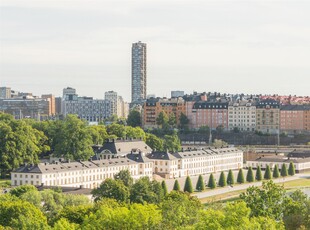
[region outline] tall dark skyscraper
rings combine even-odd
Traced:
[[[146,98],[146,88],[147,84],[146,69],[146,44],[140,41],[132,44],[132,101],[130,101],[134,104],[139,104],[143,102]]]

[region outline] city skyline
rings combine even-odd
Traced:
[[[36,1],[8,1],[2,0],[0,6],[0,86],[6,86],[16,90],[32,92],[36,95],[51,93],[60,96],[63,88],[69,86],[77,89],[80,95],[104,98],[104,92],[112,90],[123,96],[126,101],[130,101],[131,89],[131,43],[141,40],[148,45],[148,93],[161,97],[169,97],[171,90],[183,90],[187,93],[208,91],[226,93],[279,94],[309,96],[310,68],[307,60],[310,60],[310,14],[310,3],[303,1],[286,2],[236,1],[183,1],[176,3],[172,1],[134,1],[130,2],[120,1],[91,1],[90,5],[82,1]]]

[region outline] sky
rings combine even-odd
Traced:
[[[233,0],[206,0],[202,1],[192,0],[140,0],[134,1],[99,0],[0,0],[0,86],[6,86],[18,91],[31,92],[35,95],[51,93],[60,97],[63,88],[74,87],[80,96],[91,96],[95,98],[104,98],[104,92],[112,90],[118,92],[127,102],[131,100],[131,44],[140,41],[147,43],[147,94],[154,94],[160,97],[170,97],[170,90],[182,90],[187,93],[198,92],[245,93],[254,94],[276,94],[310,96],[310,1],[254,0],[237,1]]]

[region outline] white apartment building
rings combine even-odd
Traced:
[[[124,101],[122,97],[117,94],[117,92],[111,91],[107,91],[109,92],[105,92],[105,100],[110,102],[111,109],[110,112],[110,116],[115,114],[118,117],[123,117],[127,118],[129,109],[129,104]]]
[[[157,152],[149,154],[147,157],[154,161],[154,173],[164,176],[166,178],[170,178],[190,176],[212,173],[237,169],[243,168],[243,152],[235,148],[227,148],[213,149],[209,149],[191,150],[183,151],[175,153]]]
[[[26,165],[19,168],[11,173],[11,182],[13,186],[28,184],[39,186],[41,185],[48,186],[75,187],[94,188],[98,187],[106,178],[113,178],[115,174],[122,170],[129,170],[134,180],[136,180],[147,175],[152,180],[153,170],[153,162],[144,158],[141,154],[135,154],[128,157],[118,158],[106,160],[80,161],[78,162],[58,162],[50,164],[48,163],[41,163],[37,165]]]
[[[250,131],[252,132],[256,130],[256,107],[255,103],[252,102],[247,100],[248,101],[241,101],[231,102],[228,107],[228,128],[229,130],[233,130],[236,128],[241,131]]]

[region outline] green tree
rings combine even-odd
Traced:
[[[196,190],[200,192],[205,190],[205,185],[202,175],[199,175],[198,180],[196,186]]]
[[[245,182],[243,172],[242,168],[241,170],[240,168],[238,174],[237,178],[237,182],[241,184]]]
[[[92,138],[89,132],[88,133],[86,122],[79,119],[73,115],[67,115],[64,122],[61,132],[57,135],[59,135],[58,141],[55,146],[55,152],[54,150],[55,155],[59,157],[63,156],[68,159],[73,159],[77,160],[81,159],[85,160],[90,158],[94,153],[91,147],[92,143]]]
[[[94,209],[93,205],[91,204],[82,204],[84,205],[70,206],[65,206],[57,215],[56,220],[59,220],[63,218],[67,219],[69,222],[74,223],[81,225],[83,223],[85,216],[90,215]],[[100,201],[97,202],[100,203]]]
[[[130,188],[133,184],[133,179],[128,169],[126,170],[122,170],[118,172],[120,173],[115,174],[114,177],[115,180],[119,180],[122,181],[125,186]]]
[[[135,127],[127,126],[125,128],[126,133],[126,137],[129,138],[138,139],[142,139],[144,142],[146,139],[146,135],[144,131],[139,127]]]
[[[183,129],[187,127],[189,123],[189,120],[187,116],[183,113],[181,113],[179,119],[179,125],[181,129]]]
[[[16,120],[11,116],[0,113],[0,169],[1,177],[5,177],[8,173],[14,169],[19,167],[22,163],[29,163],[34,164],[39,162],[39,154],[43,152],[47,152],[50,148],[47,144],[47,138],[44,133],[35,129],[24,120]]]
[[[296,190],[286,199],[284,212],[283,219],[286,229],[292,230],[299,229],[309,229],[310,227],[310,222],[309,218],[310,210],[310,200],[307,195],[300,190]]]
[[[205,134],[209,134],[210,133],[210,129],[209,126],[200,126],[198,130],[198,133]]]
[[[118,138],[126,138],[126,127],[123,125],[114,123],[112,124],[108,126],[107,127],[108,136],[109,135],[115,136],[114,135]]]
[[[80,229],[109,229],[113,230],[124,229],[157,229],[161,222],[162,218],[160,211],[156,205],[152,204],[132,204],[124,206],[120,205],[113,207],[105,205],[100,205],[97,211],[86,217]]]
[[[234,176],[232,170],[230,169],[228,173],[227,180],[227,184],[229,185],[233,185],[234,183]]]
[[[64,218],[62,218],[58,220],[54,225],[53,230],[75,230],[79,229],[79,225],[75,223],[71,223],[66,219]]]
[[[215,179],[212,173],[211,173],[209,178],[208,185],[209,188],[214,189],[216,186]]]
[[[224,130],[224,126],[222,125],[220,125],[216,127],[216,132],[220,134],[223,133]]]
[[[169,118],[167,114],[163,111],[161,111],[158,115],[156,119],[156,124],[162,128],[164,129],[168,127]]]
[[[270,166],[268,165],[267,165],[265,170],[264,179],[269,179],[267,180],[272,179]]]
[[[263,183],[261,188],[252,185],[248,190],[240,195],[240,198],[245,201],[247,205],[251,210],[251,215],[256,217],[260,216],[265,217],[269,217],[273,218],[277,220],[281,220],[281,218],[285,209],[286,200],[285,191],[283,186],[277,185],[271,180]]]
[[[14,188],[13,188],[9,191],[11,195],[13,195],[17,197],[21,197],[24,194],[30,191],[37,191],[36,187],[35,187],[32,185],[20,185],[22,186],[18,186]]]
[[[261,168],[262,167],[258,166],[256,172],[255,180],[260,181],[261,181],[263,177],[262,176]]]
[[[254,182],[254,174],[252,168],[253,167],[249,167],[246,178],[247,182]]]
[[[134,127],[139,127],[140,125],[140,128],[142,124],[141,122],[142,120],[140,112],[137,110],[131,110],[128,116],[127,121],[127,125]]]
[[[276,164],[273,170],[273,178],[279,178],[280,174],[279,176],[279,170],[277,165]]]
[[[100,186],[92,191],[92,195],[94,196],[95,200],[96,201],[97,201],[103,198],[110,198],[118,200],[116,201],[126,202],[128,202],[127,201],[129,197],[129,188],[125,186],[121,180],[115,180],[108,178],[100,184]]]
[[[165,182],[165,181],[164,179],[161,183],[161,185],[163,190],[163,194],[165,197],[168,193],[168,189],[167,186]]]
[[[165,135],[164,138],[164,150],[167,150],[173,152],[180,151],[181,149],[181,143],[179,137],[175,134],[171,135]]]
[[[143,177],[139,179],[138,179],[135,184],[131,187],[130,194],[130,201],[134,203],[139,203],[143,204],[144,202],[151,203],[160,203],[164,196],[162,188],[160,183],[154,180],[150,181],[149,177]]]
[[[92,144],[97,145],[102,145],[108,137],[108,135],[105,126],[101,125],[92,125],[87,127],[88,131],[91,136],[92,140]]]
[[[163,219],[162,221],[163,225],[160,229],[183,229],[184,227],[191,226],[196,223],[199,219],[199,214],[202,209],[201,202],[197,198],[186,193],[176,191],[172,191],[171,193],[167,195],[161,204],[162,214]]]
[[[265,217],[250,217],[250,209],[246,206],[245,202],[232,202],[234,203],[229,203],[223,208],[218,210],[209,208],[201,211],[200,215],[201,217],[199,221],[195,226],[195,229],[203,230],[204,229],[218,229],[216,230],[225,229],[270,229],[285,230],[281,222],[278,222],[271,218]]]
[[[163,150],[163,145],[164,141],[153,134],[151,134],[147,133],[146,136],[146,144],[152,149],[158,151],[163,151],[164,149]]]
[[[25,201],[18,200],[16,201],[6,201],[0,202],[0,226],[9,227],[13,229],[44,229],[48,228],[47,222],[46,218],[40,210],[33,205]]]
[[[281,169],[281,176],[284,177],[288,176],[288,171],[286,167],[286,165],[287,164],[283,163]]]
[[[171,113],[169,116],[168,123],[171,129],[172,128],[176,127],[176,117],[174,113]]]
[[[292,161],[291,161],[289,165],[288,174],[291,176],[295,175],[295,167]]]
[[[226,179],[224,172],[222,171],[220,175],[219,181],[218,185],[219,183],[219,186],[223,187],[227,186]]]
[[[180,191],[180,185],[177,179],[176,179],[174,183],[173,190],[176,191]]]
[[[184,187],[184,192],[192,193],[193,192],[193,188],[191,178],[188,176],[187,175]]]

